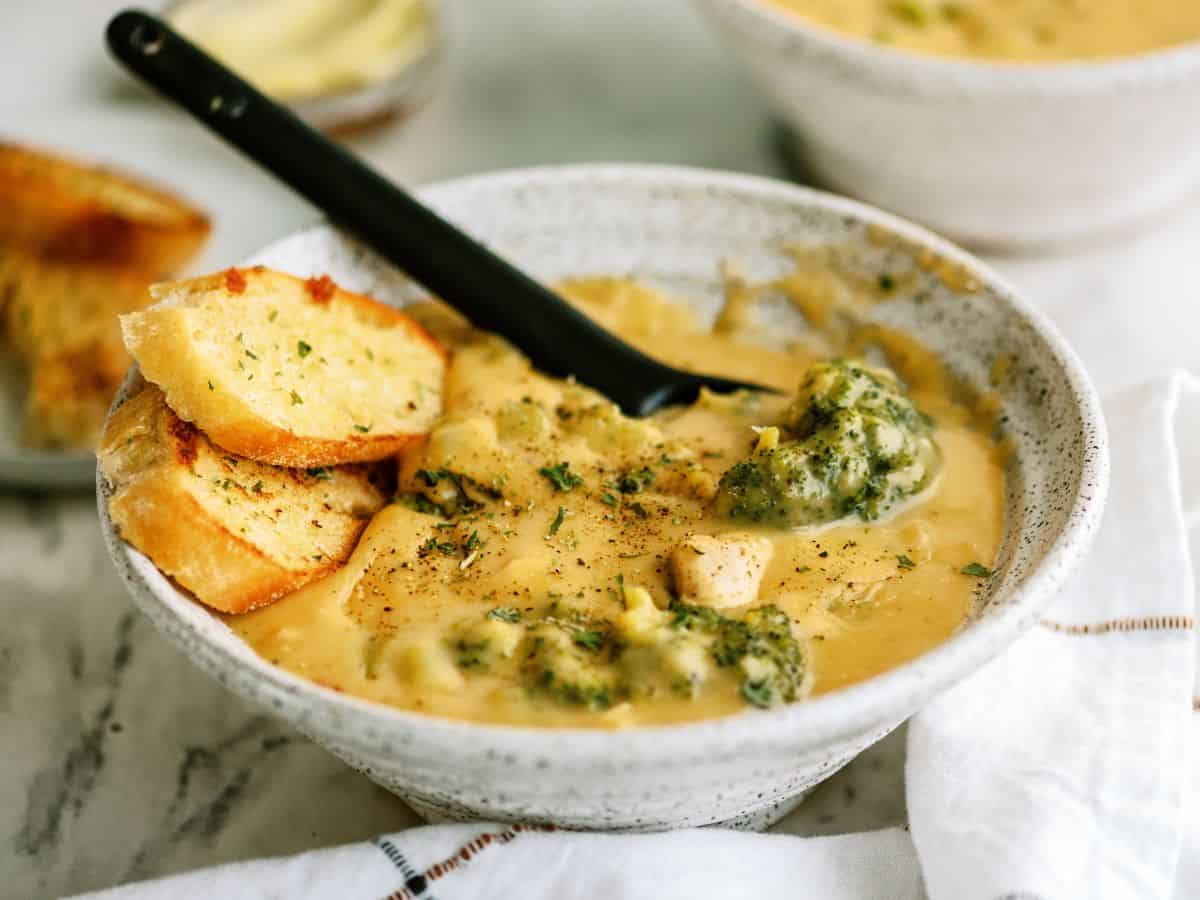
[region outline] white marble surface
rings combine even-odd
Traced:
[[[0,897],[52,896],[219,862],[346,842],[415,822],[401,803],[321,751],[212,684],[136,615],[106,560],[90,497],[0,493]],[[525,0],[462,2],[453,5],[453,52],[434,101],[408,124],[360,140],[356,146],[393,177],[405,183],[512,165],[587,160],[667,161],[782,175],[768,111],[681,0],[609,0],[596,4]],[[128,84],[104,58],[99,40],[112,0],[4,0],[0,18],[0,132],[131,163],[171,180],[208,206],[218,226],[203,265],[224,265],[315,216],[311,210]],[[1180,198],[1181,211],[1125,239],[1051,257],[995,260],[1061,325],[1104,390],[1137,381],[1176,366],[1199,367],[1200,204]],[[835,833],[904,822],[902,733],[873,748],[820,788],[781,828],[796,833]]]

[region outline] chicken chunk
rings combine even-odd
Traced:
[[[670,561],[676,590],[682,602],[719,609],[746,605],[756,600],[761,582],[772,554],[772,544],[768,539],[748,533],[736,533],[717,536],[693,535],[674,549]]]

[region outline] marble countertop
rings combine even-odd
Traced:
[[[18,898],[59,895],[221,862],[348,842],[417,822],[401,802],[274,720],[247,706],[201,674],[134,611],[106,556],[90,495],[0,494],[0,896]],[[766,106],[681,0],[584,4],[531,0],[486,3],[451,4],[452,48],[434,100],[403,125],[357,140],[355,147],[396,180],[410,184],[461,173],[533,163],[611,160],[678,162],[784,176]],[[106,16],[123,4],[102,0],[8,0],[0,66],[0,133],[106,155],[175,181],[200,199],[214,215],[217,233],[201,265],[226,265],[317,214],[128,83],[104,57],[99,42]],[[1137,235],[1055,256],[992,260],[1037,300],[1071,339],[1103,391],[1175,368],[1200,365],[1200,307],[1192,295],[1200,281],[1200,203],[1182,198],[1179,211]],[[835,833],[904,823],[903,731],[871,749],[816,791],[779,829],[800,834]]]

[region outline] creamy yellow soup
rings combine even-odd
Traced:
[[[731,280],[730,299],[714,328],[702,327],[687,308],[646,287],[610,278],[563,284],[566,295],[604,324],[665,362],[776,386],[782,394],[704,395],[694,404],[631,420],[591,389],[536,373],[519,353],[494,336],[472,332],[441,307],[427,305],[414,313],[455,351],[445,387],[446,411],[426,442],[401,461],[398,500],[376,516],[343,570],[267,608],[226,622],[267,660],[327,687],[401,708],[480,722],[609,728],[704,719],[835,690],[910,660],[948,638],[966,619],[997,555],[1003,528],[1005,456],[991,424],[920,343],[883,329],[852,325],[847,308],[869,302],[867,287],[814,270],[775,283],[816,326],[800,340],[779,340],[755,324],[754,308],[764,292]],[[723,473],[777,438],[797,385],[819,360],[881,349],[931,426],[941,465],[929,484],[872,521],[853,514],[808,529],[734,520],[717,509]],[[794,693],[769,690],[760,659],[742,656],[751,622],[753,646],[781,652]],[[719,621],[719,638],[702,630]]]
[[[771,5],[849,35],[925,54],[1018,62],[1047,62],[1118,57],[1149,52],[1200,39],[1200,4],[1189,0],[761,0]]]

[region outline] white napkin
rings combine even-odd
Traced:
[[[158,900],[162,898],[388,898],[420,900],[518,896],[530,900],[738,897],[840,900],[999,900],[1006,897],[1101,900],[1200,897],[1200,863],[1179,864],[1181,841],[1200,849],[1200,777],[1193,785],[1196,678],[1195,604],[1188,526],[1199,518],[1200,480],[1180,477],[1180,458],[1200,451],[1200,381],[1182,374],[1115,395],[1106,405],[1113,453],[1113,480],[1107,513],[1093,554],[1038,627],[993,663],[921,711],[910,725],[907,779],[911,829],[815,838],[702,830],[635,836],[580,834],[492,824],[416,828],[362,844],[226,866],[88,895],[109,900]]]
[[[906,777],[910,822],[931,898],[992,898],[1025,893],[1047,898],[1160,898],[1170,896],[1183,829],[1186,794],[1193,770],[1192,718],[1195,654],[1193,577],[1180,484],[1176,428],[1200,422],[1200,382],[1179,374],[1163,382],[1123,391],[1106,404],[1114,473],[1105,519],[1089,560],[1032,633],[988,667],[937,700],[911,721]]]

